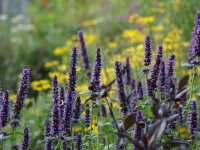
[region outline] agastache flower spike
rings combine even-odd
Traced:
[[[77,150],[81,150],[82,148],[82,137],[80,133],[77,134],[76,144],[76,148]]]
[[[142,137],[143,133],[143,129],[139,126],[139,121],[140,123],[143,119],[142,114],[139,110],[136,112],[136,124],[134,130],[134,138],[138,139],[139,141]]]
[[[159,80],[159,90],[162,92],[166,91],[165,90],[165,84],[166,78],[166,74],[165,70],[166,72],[165,67],[165,63],[163,60],[160,65],[160,69],[159,78],[160,82]]]
[[[54,97],[53,101],[54,99],[54,104],[58,103],[58,102],[59,98],[58,100],[59,96],[59,91],[57,90],[59,90],[58,86],[58,82],[56,74],[53,79],[52,85],[53,99]]]
[[[23,69],[21,82],[19,86],[18,92],[16,97],[16,101],[14,102],[13,107],[12,119],[16,120],[17,118],[19,121],[20,117],[20,112],[24,104],[24,102],[26,95],[27,95],[30,82],[29,79],[30,70],[28,69]],[[19,123],[11,123],[11,125],[15,126],[19,126]]]
[[[147,95],[150,96],[154,96],[155,95],[154,92],[152,85],[152,82],[150,78],[148,78],[147,81]]]
[[[9,106],[10,102],[9,97],[9,92],[10,91],[6,90],[4,92],[4,97],[2,105],[0,111],[0,129],[4,127],[8,124],[9,120]]]
[[[125,83],[128,85],[132,84],[131,83],[131,68],[129,60],[129,57],[126,57],[126,67],[125,65],[126,71],[126,79]]]
[[[62,87],[60,88],[59,101],[59,107],[60,113],[59,111],[60,115],[59,113],[60,117],[60,122],[62,125],[62,120],[64,111],[65,101],[65,94],[64,87]]]
[[[3,97],[2,86],[2,82],[0,80],[0,108],[1,110],[1,106],[3,102]]]
[[[136,81],[133,77],[131,80],[131,91],[136,88]]]
[[[74,111],[74,122],[77,123],[80,117],[82,110],[81,101],[80,97],[77,97],[75,106]]]
[[[156,57],[155,63],[152,70],[151,77],[150,77],[153,90],[155,88],[157,88],[157,81],[159,73],[160,65],[160,64],[162,60],[163,54],[163,50],[162,46],[159,46],[158,49],[158,53]]]
[[[107,115],[106,108],[104,104],[101,104],[101,113],[102,117],[106,117]]]
[[[144,56],[145,60],[144,58],[144,65],[147,66],[151,64],[151,54],[152,56],[151,43],[150,38],[151,37],[147,36],[145,41],[145,45],[144,52],[145,50]]]
[[[12,145],[10,149],[13,150],[19,150],[20,147],[17,145]]]
[[[178,119],[180,123],[183,123],[183,116],[182,112],[183,114],[183,109],[181,105],[178,105],[177,110],[177,112],[179,115],[177,119]]]
[[[90,62],[87,49],[86,46],[84,38],[84,34],[83,31],[78,31],[78,40],[80,44],[80,50],[82,63],[82,67],[85,71],[85,69],[90,69]]]
[[[67,89],[69,88],[71,90],[72,94],[75,94],[76,82],[76,77],[77,79],[76,73],[77,57],[77,47],[73,47],[70,60],[69,67],[69,74],[68,72],[69,76],[67,85]]]
[[[189,111],[191,111],[188,116],[188,123],[191,135],[192,134],[194,134],[194,131],[198,131],[198,118],[197,109],[197,105],[196,101],[192,101],[190,105],[191,108],[193,108]]]
[[[118,96],[118,100],[120,104],[120,111],[124,114],[126,114],[128,111],[127,102],[126,95],[124,87],[124,82],[123,78],[124,79],[121,67],[122,67],[122,66],[121,62],[117,61],[115,63],[115,67],[116,81],[116,85]]]
[[[30,137],[29,134],[29,128],[27,127],[24,128],[24,133],[23,138],[21,150],[28,150],[29,148]]]
[[[44,134],[45,138],[51,136],[51,128],[49,122],[50,121],[46,121],[45,126],[45,127],[44,131],[45,129]]]
[[[60,126],[59,121],[60,123],[59,114],[59,107],[57,103],[55,104],[54,105],[52,111],[52,123],[51,128],[52,126],[51,131],[51,135],[57,137],[59,134],[59,128]]]
[[[137,89],[138,97],[139,100],[143,100],[144,98],[143,92],[144,94],[143,90],[142,83],[140,80],[138,83]]]
[[[63,127],[62,127],[64,131],[65,136],[70,136],[71,134],[71,126],[72,110],[72,101],[74,101],[74,95],[70,89],[68,89],[67,92],[67,98],[65,104],[63,119]]]
[[[92,71],[92,74],[91,79],[92,77],[89,87],[89,89],[94,92],[99,92],[100,90],[100,81],[101,83],[100,79],[101,77],[101,72],[102,64],[101,55],[100,48],[97,48],[96,55],[95,64]]]
[[[194,36],[194,44],[193,42],[194,46],[194,56],[196,56],[200,57],[200,25],[197,29],[196,34]]]
[[[46,148],[45,146],[44,150],[53,150],[53,145],[52,147],[53,143],[52,140],[47,140],[46,144]]]
[[[85,126],[87,129],[90,125],[90,121],[91,117],[90,113],[90,109],[89,108],[86,110],[85,119]],[[87,102],[86,107],[90,107],[90,106]]]

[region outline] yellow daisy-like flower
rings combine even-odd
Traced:
[[[152,31],[161,31],[165,28],[164,27],[163,25],[158,25],[160,26],[154,26],[152,27]]]
[[[179,133],[180,131],[180,137],[184,139],[188,139],[190,135],[190,133],[188,129],[186,128],[180,128]]]
[[[109,43],[108,44],[108,48],[114,48],[118,45],[117,44],[116,42],[111,42]]]
[[[154,17],[150,16],[146,17],[141,17],[136,20],[136,23],[141,24],[141,25],[150,23],[154,22],[155,18],[154,20]]]
[[[67,47],[65,46],[61,47],[58,47],[54,49],[54,55],[56,55],[56,56],[64,54],[67,50]]]
[[[128,21],[130,23],[132,23],[140,16],[136,13],[132,14],[131,14]]]
[[[48,62],[47,62],[44,64],[45,68],[53,67],[54,66],[59,65],[59,61],[55,60],[52,61]]]
[[[81,25],[84,27],[89,26],[93,26],[98,25],[96,24],[100,21],[98,20],[90,20],[86,21],[83,21]]]
[[[60,83],[61,84],[67,80],[67,75],[59,72],[49,72],[48,74],[51,79],[53,79],[56,74],[59,84]]]
[[[30,84],[33,90],[39,91],[46,90],[52,87],[51,86],[51,85],[49,80],[45,79],[43,80],[39,80],[31,82],[31,84]]]
[[[62,71],[66,71],[67,67],[66,65],[60,65],[56,67],[59,69],[57,70]]]

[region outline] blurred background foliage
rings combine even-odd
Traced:
[[[120,57],[125,58],[122,53],[126,56],[127,49],[135,54],[134,47],[139,50],[137,55],[142,61],[143,53],[143,48],[138,44],[143,44],[144,38],[148,33],[151,37],[154,51],[158,44],[163,44],[165,49],[169,46],[169,52],[174,52],[180,55],[183,63],[186,59],[188,43],[191,38],[191,33],[194,23],[195,14],[198,10],[200,2],[196,0],[167,0],[169,1],[161,0],[154,1],[148,0],[128,0],[124,1],[106,0],[97,1],[97,0],[38,0],[0,0],[0,58],[1,62],[0,67],[0,79],[3,83],[3,87],[10,89],[16,89],[18,78],[22,68],[30,68],[32,73],[32,80],[49,79],[49,71],[55,71],[55,64],[52,70],[52,64],[45,66],[45,62],[58,61],[57,66],[66,73],[68,63],[68,59],[72,45],[78,46],[76,39],[77,30],[84,30],[90,57],[93,60],[96,47],[103,49],[103,54],[105,67],[113,66],[113,60]],[[142,66],[140,61],[133,60],[136,65],[138,63]],[[177,43],[183,46],[176,46]],[[142,69],[137,67],[137,71]],[[55,50],[57,47],[57,55]]]

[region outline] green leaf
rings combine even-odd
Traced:
[[[185,67],[192,67],[194,65],[189,63],[185,63],[180,66]]]
[[[67,141],[71,141],[76,139],[76,137],[74,136],[71,136],[63,138]]]
[[[102,128],[102,132],[108,133],[106,132],[112,132],[113,131],[113,127],[111,123],[107,123],[105,124],[104,124]]]
[[[79,95],[90,94],[91,94],[91,91],[89,90],[85,91],[83,91],[79,93]]]
[[[106,150],[110,149],[113,145],[114,144],[110,144],[106,146],[105,145],[104,150]]]
[[[2,134],[0,134],[0,141],[7,139],[10,137],[12,136],[5,136]]]

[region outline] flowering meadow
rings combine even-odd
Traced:
[[[156,2],[142,0],[138,1],[127,0],[127,2],[110,0],[105,0],[101,2],[85,0],[79,1],[59,1],[44,0],[40,1],[30,1],[27,13],[28,19],[21,15],[13,17],[5,14],[0,15],[0,39],[1,49],[5,49],[0,57],[2,61],[0,67],[2,71],[0,78],[0,150],[123,150],[164,150],[168,149],[177,150],[200,150],[200,92],[199,85],[200,67],[200,14],[199,9],[200,3],[195,0],[188,1],[184,0],[154,1]]]

